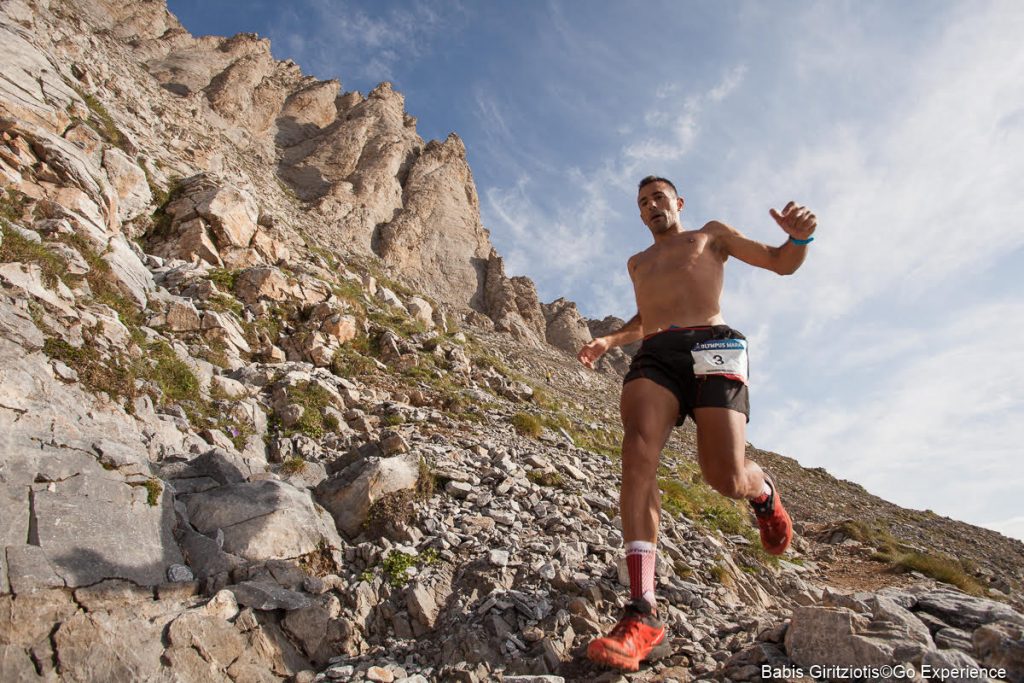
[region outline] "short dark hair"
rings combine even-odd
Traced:
[[[679,194],[678,191],[673,183],[666,178],[653,175],[649,175],[640,180],[638,187],[638,190],[643,188],[645,186],[654,182],[663,182],[669,185],[678,198]]]

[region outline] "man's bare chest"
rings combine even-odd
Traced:
[[[659,284],[663,281],[681,278],[700,277],[721,270],[721,261],[709,246],[707,239],[700,236],[684,236],[667,245],[661,245],[644,253],[635,261],[633,279],[636,284],[650,283]]]

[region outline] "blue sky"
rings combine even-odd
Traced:
[[[275,56],[294,59],[307,74],[340,80],[344,89],[365,91],[388,79],[403,93],[423,138],[442,138],[454,130],[465,140],[487,227],[511,274],[528,274],[537,284],[542,300],[570,297],[588,317],[630,316],[635,311],[624,261],[651,243],[635,209],[635,182],[650,172],[673,178],[685,199],[684,224],[697,229],[709,219],[719,219],[762,241],[778,245],[784,237],[767,212],[793,198],[814,208],[821,226],[808,261],[796,275],[785,278],[730,262],[723,305],[726,320],[751,338],[753,366],[750,442],[859,483],[892,502],[990,526],[1024,539],[1024,474],[1024,275],[1024,77],[1024,5],[1018,2],[686,2],[680,1],[374,2],[303,0],[289,3],[170,0],[170,8],[193,34],[229,35],[248,30],[270,38]]]

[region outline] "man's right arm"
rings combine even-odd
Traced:
[[[628,344],[640,340],[643,336],[642,320],[638,312],[619,329],[607,335],[594,339],[583,347],[578,354],[578,358],[583,364],[592,369],[596,361],[611,348]]]

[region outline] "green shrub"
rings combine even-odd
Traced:
[[[380,563],[386,579],[393,587],[400,587],[406,584],[409,578],[408,569],[415,567],[421,567],[434,564],[440,559],[435,549],[428,549],[416,556],[397,551],[393,551]]]
[[[712,579],[725,586],[733,586],[734,580],[731,574],[724,566],[718,565],[711,566],[710,572]]]
[[[314,383],[304,383],[295,386],[289,390],[289,397],[293,403],[301,405],[304,409],[303,414],[294,428],[290,432],[300,432],[315,439],[321,439],[329,427],[325,422],[323,410],[334,402],[333,396],[326,388]]]
[[[0,197],[0,225],[5,221],[17,223],[21,223],[26,209],[30,200],[28,195],[12,188],[7,188]]]

